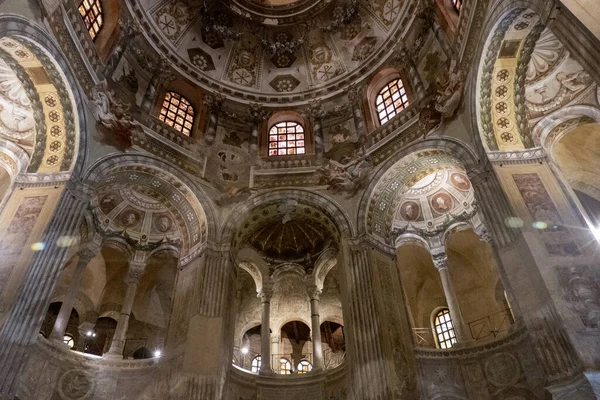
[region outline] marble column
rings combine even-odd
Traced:
[[[268,113],[260,104],[254,103],[250,103],[250,122],[252,125],[251,135],[249,139],[249,152],[252,157],[257,157],[259,154],[260,128],[261,124],[268,118]]]
[[[444,292],[446,298],[456,337],[458,343],[466,343],[472,341],[472,339],[465,325],[455,288],[448,269],[448,259],[446,253],[439,253],[432,256],[434,264],[440,275]]]
[[[270,302],[273,292],[272,287],[266,286],[263,283],[263,288],[259,295],[261,302],[261,363],[260,374],[269,374],[273,373],[271,365],[271,352],[270,345],[271,347],[270,330]]]
[[[127,286],[126,292],[115,331],[109,351],[107,354],[109,357],[122,358],[124,349],[129,322],[129,320],[139,283],[145,271],[146,261],[144,256],[139,257],[135,257],[134,260],[130,261],[128,273],[126,280]]]
[[[321,101],[312,101],[309,106],[309,112],[311,119],[315,146],[316,164],[322,164],[324,160],[324,135],[322,127],[322,119],[325,117],[326,113],[323,109]]]
[[[395,59],[397,64],[399,68],[404,68],[409,79],[415,95],[417,101],[418,101],[426,97],[426,93],[424,85],[418,72],[415,63],[410,54],[410,53],[403,44],[400,44],[396,51],[396,55]]]
[[[77,294],[79,291],[88,263],[98,254],[99,248],[85,248],[78,253],[78,260],[68,288],[67,293],[63,300],[59,313],[55,321],[52,331],[49,338],[62,343],[71,314]]]
[[[361,108],[361,101],[364,88],[353,85],[347,89],[348,100],[350,105],[354,123],[356,132],[358,137],[358,143],[360,147],[366,146],[367,133],[365,124]]]
[[[169,61],[165,57],[161,57],[157,62],[156,68],[154,70],[152,75],[148,86],[144,95],[141,105],[141,110],[145,113],[149,113],[155,100],[156,94],[159,88],[160,84],[164,81],[172,80],[174,77],[171,72],[170,65]]]
[[[52,217],[45,230],[41,241],[47,244],[46,250],[35,253],[13,305],[0,331],[0,398],[13,399],[16,389],[16,378],[26,358],[26,354],[32,344],[38,339],[39,328],[47,311],[51,296],[61,271],[68,255],[68,248],[56,246],[57,240],[62,236],[78,234],[80,225],[89,200],[88,192],[83,184],[73,180],[67,184],[67,188],[63,192]]]
[[[376,304],[370,260],[369,248],[362,239],[353,239],[345,238],[343,242],[343,254],[345,270],[345,283],[347,290],[348,315],[344,308],[345,330],[349,345],[348,350],[352,380],[352,399],[356,400],[371,399],[376,400],[392,398],[389,380],[387,365],[383,350],[381,326],[379,320],[380,316]]]
[[[211,94],[207,93],[204,99],[204,103],[207,107],[208,111],[208,120],[205,133],[205,142],[208,144],[213,144],[215,140],[218,126],[219,112],[221,108],[224,97],[219,94]]]
[[[311,314],[311,331],[313,351],[313,370],[319,371],[324,369],[324,365],[320,325],[320,317],[319,308],[321,291],[315,286],[308,287],[308,293],[310,298]]]
[[[121,59],[130,45],[135,39],[135,37],[141,32],[136,22],[132,19],[124,19],[120,18],[118,21],[120,28],[120,33],[117,44],[114,48],[112,53],[107,62],[105,71],[104,72],[107,77],[111,77],[116,69]]]
[[[279,344],[280,346],[281,336],[280,334],[272,334],[271,337],[271,358],[273,358],[277,355],[281,355]]]

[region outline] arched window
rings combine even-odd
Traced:
[[[67,345],[70,349],[73,349],[75,345],[75,343],[74,339],[71,335],[65,334],[63,337],[63,343]]]
[[[255,373],[258,373],[261,367],[261,357],[259,354],[252,359],[251,367],[251,371]]]
[[[291,374],[291,372],[292,370],[290,361],[285,358],[281,358],[280,361],[280,374]]]
[[[280,122],[272,126],[269,131],[269,156],[301,155],[306,153],[304,129],[302,125],[296,122],[288,121]]]
[[[454,8],[457,13],[461,13],[460,12],[462,5],[462,0],[452,0],[452,3]]]
[[[175,92],[168,91],[166,94],[163,102],[159,119],[183,134],[190,136],[192,127],[194,122],[194,108],[186,98]]]
[[[456,342],[456,338],[455,333],[449,311],[447,308],[442,308],[436,315],[434,322],[434,328],[437,338],[439,348],[446,349],[451,348]]]
[[[79,7],[79,12],[83,19],[87,29],[92,39],[95,40],[103,25],[103,20],[102,9],[101,5],[100,0],[83,0]]]
[[[312,366],[310,362],[306,360],[303,360],[299,362],[297,369],[297,373],[300,374],[304,374],[312,370]]]
[[[401,79],[397,78],[389,82],[379,93],[376,98],[375,104],[380,124],[383,125],[409,105],[407,94]]]

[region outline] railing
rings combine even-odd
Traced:
[[[502,332],[507,332],[514,321],[510,309],[508,309],[491,314],[487,316],[468,323],[471,335],[476,341],[491,338],[495,338]]]
[[[482,341],[490,339],[495,339],[500,333],[507,332],[514,321],[510,310],[506,309],[475,320],[468,323],[470,334],[475,341]],[[413,336],[416,347],[423,348],[436,348],[435,333],[432,328],[412,328]]]
[[[330,349],[326,349],[323,354],[324,368],[327,369],[331,369],[335,368],[340,365],[341,365],[345,358],[347,352],[343,351],[334,352]]]
[[[292,374],[296,374],[297,365],[301,360],[306,360],[313,364],[313,353],[307,353],[294,357],[294,354],[290,353],[285,353],[283,354],[271,354],[271,366],[273,371],[280,374],[280,365],[281,359],[285,359],[289,361],[292,367]],[[232,363],[242,369],[251,370],[252,366],[252,360],[260,354],[248,353],[244,354],[238,346],[234,346]],[[346,353],[343,351],[334,352],[330,349],[325,350],[323,355],[324,367],[326,369],[332,369],[337,367],[343,363]]]
[[[434,334],[433,329],[429,328],[413,328],[413,334],[414,340],[416,347],[427,348],[436,348],[436,344],[434,338]]]

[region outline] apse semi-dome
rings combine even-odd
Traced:
[[[236,0],[229,2],[216,1],[207,5],[199,1],[183,1],[135,0],[133,7],[144,28],[146,34],[157,50],[167,56],[172,66],[203,87],[236,97],[252,100],[286,102],[306,100],[315,95],[330,94],[369,74],[385,61],[401,39],[409,33],[417,1],[381,0],[363,3],[356,0],[263,0]]]

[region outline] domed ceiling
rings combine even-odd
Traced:
[[[313,206],[300,203],[294,200],[288,200],[270,203],[253,210],[251,214],[242,224],[238,230],[233,244],[248,245],[261,252],[272,262],[279,262],[292,261],[309,267],[314,262],[328,243],[336,243],[339,238],[339,234],[333,221],[321,210]]]
[[[411,16],[408,10],[414,10],[417,0],[378,0],[361,2],[354,0],[246,0],[216,1],[205,6],[202,1],[137,0],[134,8],[149,37],[162,52],[166,52],[177,68],[204,87],[221,88],[223,93],[243,97],[265,100],[290,96],[287,101],[305,99],[317,89],[335,84],[335,90],[369,72],[385,59],[395,43],[407,32]],[[402,21],[401,15],[408,16]]]

